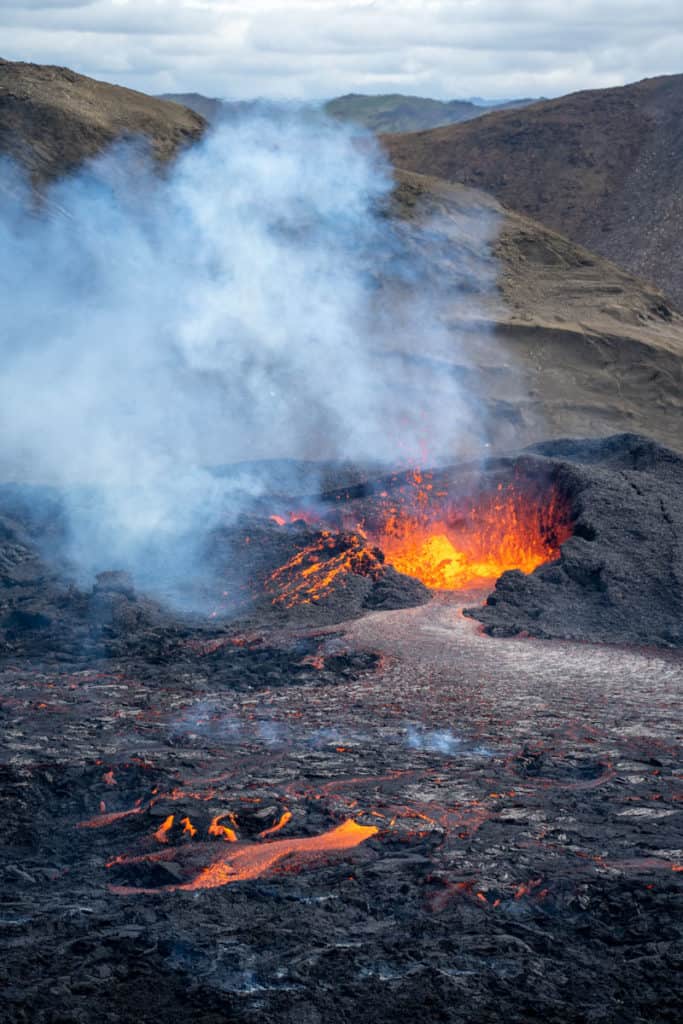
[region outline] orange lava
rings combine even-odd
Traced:
[[[288,856],[305,857],[321,853],[342,851],[355,848],[379,831],[375,826],[362,826],[350,818],[337,827],[321,835],[295,839],[282,839],[267,843],[251,843],[234,847],[204,869],[191,882],[155,889],[149,889],[126,886],[110,886],[111,891],[122,895],[145,894],[174,891],[194,891],[221,887],[227,884],[255,879],[261,876]],[[149,855],[134,861],[158,859],[159,855]],[[119,859],[110,863],[134,863],[132,859]]]
[[[372,538],[384,553],[387,562],[400,572],[415,577],[434,590],[459,590],[497,579],[505,571],[516,568],[528,574],[538,566],[559,557],[559,545],[571,535],[568,514],[555,490],[544,501],[528,499],[511,485],[504,489],[500,484],[498,491],[492,496],[461,512],[439,509],[440,515],[432,517],[433,509],[427,504],[409,513],[398,508],[391,511],[378,534]]]
[[[542,564],[559,558],[561,544],[571,536],[569,508],[554,485],[544,492],[533,485],[525,485],[516,480],[474,500],[451,499],[447,491],[434,489],[431,474],[413,471],[393,494],[382,492],[380,505],[368,521],[357,523],[351,532],[322,531],[318,539],[272,573],[265,583],[274,604],[289,607],[304,604],[314,604],[327,597],[336,585],[344,585],[352,574],[381,579],[386,564],[436,590],[461,590],[492,582],[507,570],[516,569],[529,573]],[[284,517],[273,515],[271,519],[279,523]]]
[[[234,817],[228,813],[214,817],[211,822],[208,828],[208,834],[222,838],[228,842],[237,842],[238,838],[234,829],[220,823],[223,818],[228,817],[234,823]]]
[[[523,897],[531,894],[533,890],[539,886],[542,880],[540,878],[531,880],[527,883],[523,883],[517,886],[514,893],[514,899],[517,901]]]
[[[273,514],[269,516],[269,519],[278,525],[283,526],[289,523],[294,523],[302,521],[309,525],[315,525],[320,522],[319,517],[308,511],[301,510],[288,511],[287,518],[279,514]]]
[[[79,822],[76,827],[79,828],[94,828],[105,827],[117,821],[129,816],[139,814],[146,809],[139,805],[131,809],[103,814],[97,816],[85,821]]]
[[[262,831],[259,835],[259,839],[264,839],[273,834],[279,831],[287,825],[292,818],[292,813],[287,809],[282,815],[277,823],[271,827]]]
[[[154,833],[154,838],[159,842],[164,844],[168,843],[169,839],[168,835],[174,823],[174,815],[169,815]]]
[[[328,593],[335,582],[344,580],[348,573],[376,578],[382,571],[382,563],[359,534],[334,534],[329,531],[323,531],[318,540],[293,556],[290,560],[271,574],[266,581],[266,589],[273,595],[272,604],[290,607],[301,604],[315,603]]]

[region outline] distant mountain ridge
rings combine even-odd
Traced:
[[[394,94],[376,96],[352,93],[330,100],[322,106],[326,113],[340,120],[360,125],[376,133],[414,131],[461,122],[482,116],[493,109],[524,106],[536,101],[528,99],[491,103],[462,100],[443,101],[422,97]],[[162,94],[160,98],[181,104],[195,111],[211,122],[261,109],[269,103],[263,100],[233,101],[207,97],[197,93],[179,93],[175,94]]]
[[[503,104],[479,104],[466,100],[443,101],[422,97],[398,94],[379,95],[349,94],[332,100],[325,105],[325,109],[329,114],[342,120],[358,123],[377,133],[417,131],[475,119],[502,106],[523,106],[536,101],[527,99],[508,101]]]
[[[183,106],[193,111],[203,117],[208,122],[214,121],[221,116],[225,103],[221,99],[208,97],[196,92],[177,94],[172,93],[166,94],[160,94],[157,98],[168,102],[172,102]]]
[[[624,87],[587,91],[536,103],[524,109],[495,111],[475,120],[409,135],[389,134],[383,141],[395,167],[475,186],[495,195],[504,204],[541,222],[663,289],[683,309],[683,261],[681,254],[683,218],[683,74],[647,79]]]

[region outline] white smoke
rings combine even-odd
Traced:
[[[436,730],[428,730],[410,725],[407,729],[406,736],[406,743],[411,749],[450,754],[456,753],[462,745],[463,739],[455,735],[448,729]]]
[[[425,751],[447,755],[460,754],[464,756],[469,754],[488,757],[493,756],[492,750],[483,745],[472,746],[471,742],[462,737],[453,734],[451,730],[447,729],[430,730],[420,725],[410,725],[406,727],[405,739],[406,745],[413,750]]]
[[[420,277],[384,209],[393,182],[372,140],[354,141],[347,128],[320,118],[293,114],[250,119],[221,127],[183,155],[161,178],[141,146],[122,145],[49,190],[43,207],[36,211],[12,168],[5,168],[0,204],[0,270],[4,299],[0,318],[2,477],[65,485],[86,484],[105,496],[92,531],[103,565],[135,563],[150,537],[177,534],[239,510],[235,490],[258,492],[260,481],[250,472],[227,487],[207,466],[273,457],[400,461],[429,458],[425,438],[435,453],[455,444],[463,400],[454,380],[446,381],[438,402],[400,358],[391,374],[378,352],[418,350],[438,336],[441,350],[453,344],[426,301],[392,304],[380,281],[393,274],[396,294]]]

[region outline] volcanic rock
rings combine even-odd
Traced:
[[[533,446],[529,451],[533,462],[539,457],[552,466],[559,487],[569,496],[572,506],[573,536],[562,545],[559,561],[541,566],[528,576],[516,570],[503,573],[483,607],[467,609],[466,613],[482,622],[490,635],[505,636],[522,632],[539,637],[677,647],[683,645],[683,456],[636,435],[622,435],[598,441],[559,441]]]

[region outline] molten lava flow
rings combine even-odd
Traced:
[[[334,534],[324,530],[316,541],[298,553],[269,576],[266,582],[266,589],[273,594],[272,603],[290,608],[300,604],[316,603],[327,594],[334,583],[349,574],[378,578],[382,571],[382,563],[379,556],[366,545],[365,541],[359,534],[351,533]]]
[[[174,823],[174,815],[169,815],[154,833],[154,837],[158,842],[166,844],[170,840],[168,835]]]
[[[283,526],[287,523],[305,522],[307,524],[312,526],[320,523],[320,518],[313,513],[305,510],[290,510],[287,515],[287,518],[280,514],[271,514],[268,518],[279,526]]]
[[[259,839],[264,839],[284,828],[292,818],[292,813],[287,809],[282,815],[277,823],[271,827],[264,830],[259,834]]]
[[[430,474],[413,471],[392,491],[382,491],[378,507],[348,532],[322,531],[318,539],[268,576],[265,588],[273,595],[272,603],[290,608],[296,605],[316,603],[328,594],[333,586],[353,573],[379,580],[386,564],[436,590],[459,590],[493,581],[506,571],[514,568],[529,573],[542,564],[559,557],[560,545],[571,536],[569,508],[554,486],[544,493],[533,483],[521,485],[518,479],[506,485],[499,483],[496,491],[465,504],[452,499],[447,490],[437,489]],[[271,519],[279,523],[284,517],[274,514]],[[336,515],[338,520],[346,524],[348,517]]]
[[[79,822],[76,827],[81,828],[94,828],[105,827],[124,818],[132,815],[141,814],[145,809],[140,803],[133,808],[122,811],[103,813],[95,817],[85,821]]]
[[[213,818],[208,828],[209,835],[220,837],[229,842],[237,842],[238,838],[234,829],[219,823],[223,818],[228,817],[234,823],[234,817],[228,813],[217,816]]]
[[[417,578],[432,589],[441,590],[462,589],[496,579],[505,571],[516,568],[529,574],[539,565],[559,557],[559,545],[571,535],[568,513],[555,490],[544,500],[529,499],[510,484],[505,490],[500,484],[497,494],[462,512],[432,506],[434,499],[420,491],[423,501],[415,500],[410,509],[398,507],[391,510],[374,540],[384,553],[387,562],[400,572]]]
[[[255,879],[274,867],[282,859],[291,855],[304,857],[327,852],[336,852],[354,848],[378,832],[377,827],[360,825],[350,818],[323,835],[294,839],[282,839],[267,843],[252,843],[232,849],[204,869],[190,882],[158,889],[147,889],[125,886],[111,886],[111,891],[123,895],[175,891],[191,891],[216,888],[228,884]],[[132,858],[117,858],[111,865],[158,860],[161,854]]]
[[[379,831],[375,826],[362,826],[348,818],[344,823],[322,835],[297,839],[279,840],[263,845],[250,844],[235,853],[230,859],[224,858],[207,867],[192,881],[177,887],[183,890],[192,891],[200,889],[215,888],[230,883],[252,879],[260,876],[289,854],[312,854],[329,851],[339,851],[355,847]]]

